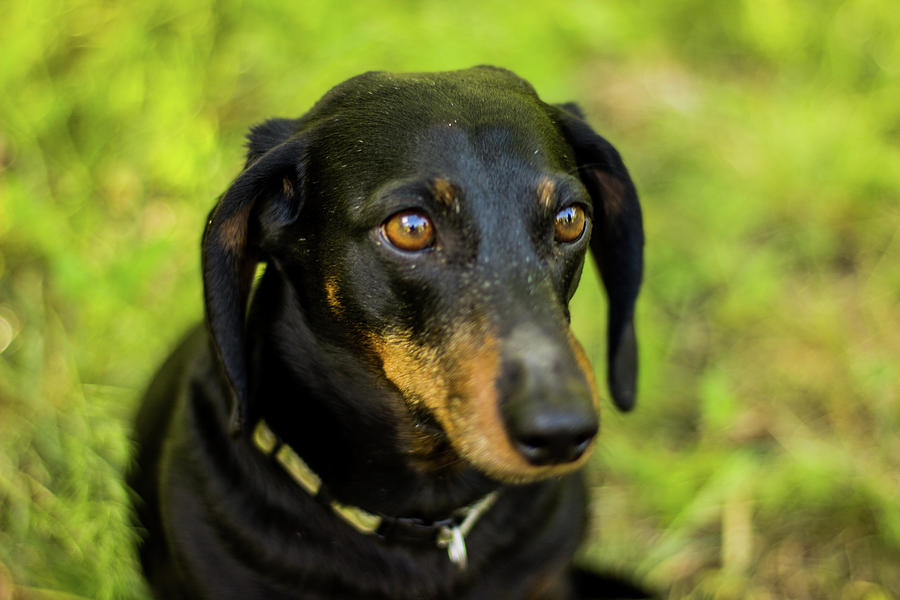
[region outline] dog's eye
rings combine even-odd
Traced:
[[[392,245],[401,250],[410,252],[423,250],[433,245],[435,236],[434,228],[430,220],[425,214],[415,211],[405,211],[396,214],[389,218],[382,226],[383,235]]]
[[[576,241],[580,238],[585,229],[585,214],[583,208],[578,205],[571,205],[557,212],[555,220],[555,239],[560,242],[569,243]]]

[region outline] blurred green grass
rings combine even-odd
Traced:
[[[4,32],[0,52],[0,598],[43,598],[65,593],[92,598],[142,597],[121,473],[129,458],[128,431],[137,396],[153,369],[187,325],[201,317],[197,243],[206,212],[240,167],[243,132],[266,116],[299,116],[331,85],[367,69],[441,70],[489,62],[514,69],[551,101],[579,100],[597,127],[620,148],[641,191],[648,235],[646,284],[638,308],[642,366],[639,408],[628,416],[605,410],[602,445],[592,464],[595,520],[584,558],[599,566],[637,573],[679,598],[900,598],[900,79],[900,14],[892,0],[822,1],[667,2],[663,0],[510,4],[494,0],[263,4],[230,1],[120,3],[36,0],[0,4]],[[587,276],[573,304],[574,327],[602,370],[604,301],[595,277]]]

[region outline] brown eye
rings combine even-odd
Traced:
[[[429,218],[424,213],[413,211],[407,211],[398,213],[389,218],[382,226],[383,235],[392,245],[401,250],[410,252],[423,250],[431,246],[434,241],[434,228]]]
[[[561,242],[568,243],[573,242],[580,238],[585,228],[585,216],[583,208],[577,205],[571,205],[559,211],[556,216],[555,221],[555,239]]]

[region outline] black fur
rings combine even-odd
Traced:
[[[466,71],[401,75],[367,73],[335,87],[301,119],[272,119],[250,130],[246,166],[211,212],[202,245],[206,324],[190,333],[157,374],[138,414],[136,465],[128,479],[139,497],[136,513],[146,533],[140,552],[145,571],[158,598],[543,598],[640,597],[637,587],[570,567],[588,515],[579,459],[596,431],[596,392],[568,328],[568,301],[576,287],[588,246],[597,258],[609,299],[609,383],[616,405],[629,410],[635,400],[636,348],[632,316],[641,276],[643,236],[637,194],[617,151],[585,123],[578,107],[545,105],[527,82],[502,69],[478,67]],[[378,514],[432,522],[498,489],[498,500],[467,535],[468,567],[460,570],[433,541],[362,534],[301,488],[280,465],[253,445],[252,432],[260,418],[312,467],[335,500]],[[417,253],[393,249],[381,226],[393,215],[408,209],[428,216],[437,234],[433,245]],[[555,213],[568,206],[581,206],[588,217],[582,238],[564,243],[553,237]],[[547,178],[552,182],[541,206],[538,189]],[[258,286],[252,286],[258,263],[267,265]],[[480,412],[475,401],[496,403]]]

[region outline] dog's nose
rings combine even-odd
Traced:
[[[598,431],[599,421],[591,389],[567,342],[529,328],[514,333],[504,361],[502,378],[499,387],[502,399],[501,409],[508,437],[515,448],[530,464],[537,465],[561,464],[575,461],[583,455]]]
[[[520,454],[530,463],[537,466],[572,462],[579,459],[599,430],[595,414],[569,408],[558,409],[542,409],[515,413],[514,417],[507,420],[510,436]]]

